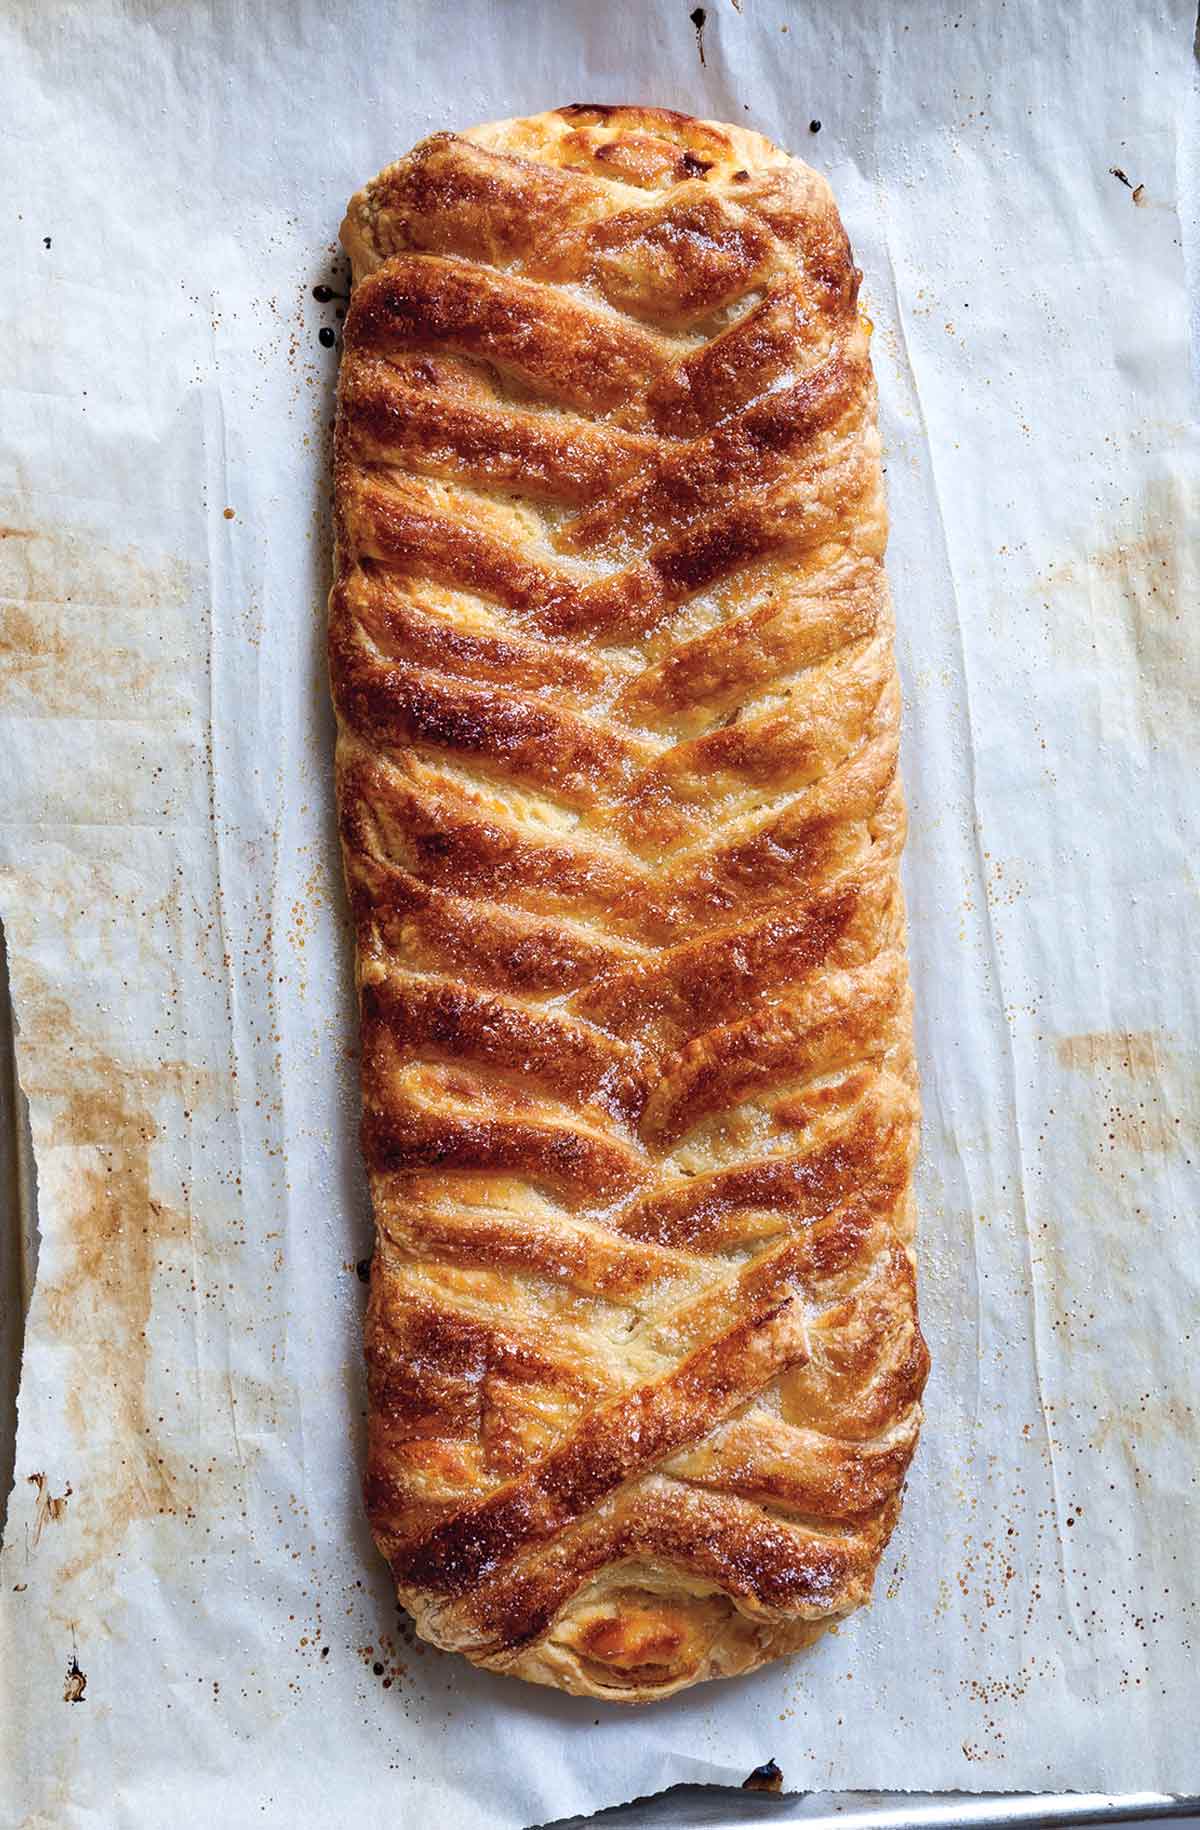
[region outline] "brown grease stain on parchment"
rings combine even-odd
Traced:
[[[1200,1135],[1200,1123],[1195,1076],[1187,1074],[1167,1038],[1156,1031],[1089,1031],[1058,1039],[1055,1056],[1062,1067],[1087,1076],[1092,1084],[1087,1110],[1102,1160],[1123,1154],[1134,1157],[1163,1157],[1185,1151]]]
[[[187,566],[175,559],[149,560],[134,548],[111,548],[87,533],[63,527],[44,528],[0,526],[0,596],[45,604],[152,609],[187,595]]]
[[[1148,1368],[1138,1372],[1136,1356],[1111,1359],[1103,1378],[1086,1378],[1084,1353],[1112,1333],[1114,1312],[1136,1325],[1153,1278],[1152,1249],[1141,1235],[1143,1228],[1175,1224],[1164,1208],[1164,1185],[1159,1179],[1166,1158],[1190,1159],[1200,1139],[1200,1092],[1193,1055],[1166,1031],[1107,1029],[1062,1036],[1054,1043],[1055,1058],[1074,1084],[1069,1110],[1091,1147],[1095,1195],[1075,1198],[1072,1216],[1077,1240],[1103,1240],[1103,1254],[1090,1256],[1061,1235],[1056,1224],[1042,1221],[1035,1238],[1035,1259],[1041,1271],[1051,1327],[1060,1332],[1064,1351],[1072,1355],[1081,1382],[1075,1399],[1076,1423],[1087,1430],[1087,1454],[1104,1457],[1111,1471],[1119,1465],[1135,1490],[1151,1479],[1147,1464],[1159,1468],[1177,1452],[1192,1466],[1200,1436],[1200,1419],[1188,1393],[1157,1384]],[[1129,1392],[1144,1380],[1155,1389]]]
[[[0,710],[57,716],[112,715],[119,707],[154,712],[161,689],[177,671],[178,657],[169,618],[188,601],[187,568],[174,561],[150,562],[134,549],[115,549],[73,530],[0,526]],[[95,611],[111,613],[98,620]]]
[[[71,1351],[73,1370],[66,1401],[68,1425],[80,1447],[94,1443],[98,1430],[113,1448],[79,1494],[72,1541],[79,1547],[58,1575],[66,1583],[116,1548],[133,1520],[173,1513],[177,1500],[168,1455],[147,1401],[148,1327],[160,1249],[166,1241],[190,1238],[190,1217],[157,1198],[152,1187],[152,1149],[161,1131],[151,1105],[175,1095],[189,1111],[212,1090],[213,1076],[172,1060],[143,1068],[98,1050],[78,1028],[65,1001],[47,993],[30,997],[27,973],[22,1003],[22,1083],[39,1116],[38,1155],[55,1200],[55,1273],[40,1276],[36,1293],[45,1323]]]
[[[1135,1311],[1144,1285],[1146,1249],[1137,1236],[1154,1215],[1153,1179],[1162,1158],[1186,1151],[1200,1129],[1191,1073],[1167,1032],[1113,1028],[1084,1031],[1049,1039],[1058,1066],[1066,1071],[1067,1100],[1053,1095],[1052,1122],[1073,1124],[1089,1160],[1090,1178],[1071,1189],[1068,1225],[1063,1214],[1035,1220],[1031,1242],[1049,1327],[1058,1334],[1065,1350],[1077,1351],[1104,1328],[1115,1300]],[[1089,1242],[1104,1241],[1101,1260],[1089,1250]]]
[[[1143,1310],[1154,1256],[1142,1229],[1173,1225],[1171,1164],[1190,1161],[1200,1143],[1200,1082],[1194,1056],[1163,1030],[1105,1027],[1048,1039],[1058,1068],[1065,1071],[1046,1122],[1073,1127],[1094,1180],[1073,1190],[1069,1228],[1058,1218],[1038,1224],[1033,1247],[1049,1324],[1080,1378],[1077,1424],[1087,1430],[1088,1454],[1116,1458],[1136,1488],[1145,1477],[1141,1451],[1153,1443],[1158,1457],[1174,1435],[1196,1444],[1196,1417],[1170,1390],[1129,1395],[1134,1363],[1110,1352],[1115,1314],[1135,1320]],[[1093,674],[1082,704],[1101,740],[1140,760],[1165,743],[1190,750],[1200,734],[1200,632],[1193,614],[1200,574],[1194,538],[1198,503],[1192,485],[1170,474],[1151,483],[1115,518],[1037,580],[1052,662]],[[1089,1354],[1098,1364],[1095,1380],[1086,1375]]]
[[[1106,538],[1044,571],[1034,585],[1050,615],[1048,629],[1053,653],[1067,663],[1098,659],[1107,674],[1125,677],[1140,702],[1145,737],[1152,748],[1167,731],[1190,745],[1197,737],[1195,713],[1200,705],[1200,635],[1193,612],[1200,569],[1195,541],[1188,536],[1200,515],[1199,493],[1186,479],[1172,475],[1154,480]]]
[[[80,966],[69,919],[57,938],[65,960],[62,975],[37,966],[24,947],[13,952],[21,1082],[32,1106],[42,1201],[47,1199],[54,1243],[34,1294],[42,1322],[69,1350],[65,1413],[88,1478],[77,1476],[64,1561],[55,1572],[61,1587],[116,1549],[133,1520],[174,1512],[176,1497],[169,1456],[147,1402],[148,1334],[156,1273],[164,1242],[190,1237],[189,1217],[155,1195],[151,1156],[171,1106],[186,1117],[215,1079],[185,1062],[115,1055],[75,1009]],[[132,549],[112,549],[83,532],[4,525],[0,530],[0,712],[17,717],[187,718],[175,695],[190,671],[182,612],[188,601],[187,569],[175,562],[149,563]],[[80,885],[51,871],[35,878],[25,871],[13,880],[23,921],[79,904]],[[104,862],[96,856],[81,861],[89,894],[118,919],[116,903],[106,898]],[[31,1549],[66,1504],[39,1485]],[[117,794],[104,821],[119,838],[123,803]],[[138,950],[150,971],[159,963],[148,940]],[[102,955],[96,985],[106,977]]]
[[[68,1577],[116,1544],[133,1519],[174,1510],[173,1485],[147,1412],[145,1382],[155,1251],[161,1239],[187,1237],[189,1220],[156,1202],[150,1191],[150,1149],[159,1127],[119,1073],[96,1057],[87,1063],[87,1075],[97,1083],[68,1093],[51,1128],[50,1145],[77,1148],[69,1210],[62,1217],[68,1230],[73,1261],[66,1275],[42,1291],[48,1325],[88,1359],[91,1378],[106,1386],[113,1441],[120,1448],[101,1505],[94,1491],[90,1494],[88,1542],[63,1577]],[[76,1439],[85,1440],[89,1426],[87,1385],[76,1385],[68,1395],[68,1417]]]
[[[1119,1069],[1132,1078],[1154,1075],[1158,1066],[1155,1032],[1107,1031],[1093,1031],[1061,1037],[1056,1046],[1056,1053],[1060,1064],[1069,1069],[1086,1071]]]
[[[1031,1242],[1032,1259],[1038,1273],[1038,1289],[1046,1304],[1046,1317],[1049,1328],[1060,1337],[1064,1346],[1078,1339],[1097,1319],[1094,1295],[1080,1271],[1078,1256],[1064,1237],[1061,1222],[1057,1219],[1040,1219],[1034,1225]],[[1090,1217],[1081,1204],[1075,1201],[1071,1215],[1076,1224]]]
[[[1115,1439],[1135,1454],[1139,1448],[1151,1447],[1157,1450],[1176,1441],[1188,1444],[1189,1460],[1194,1459],[1194,1448],[1200,1432],[1196,1409],[1179,1398],[1146,1392],[1138,1400],[1108,1413],[1095,1428],[1090,1445],[1096,1452],[1102,1452]]]

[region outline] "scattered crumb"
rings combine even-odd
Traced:
[[[36,1548],[48,1524],[59,1521],[67,1510],[67,1505],[72,1493],[71,1484],[67,1482],[64,1492],[59,1496],[51,1495],[45,1473],[37,1472],[26,1477],[27,1483],[35,1487],[36,1493],[34,1529],[32,1544]]]
[[[754,1769],[742,1783],[742,1789],[770,1793],[781,1793],[783,1784],[783,1772],[773,1758]]]

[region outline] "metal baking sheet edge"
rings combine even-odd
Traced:
[[[536,1830],[646,1830],[743,1830],[747,1825],[804,1824],[807,1830],[955,1830],[1000,1830],[1017,1825],[1029,1830],[1039,1826],[1110,1824],[1161,1818],[1200,1820],[1200,1798],[1183,1798],[1152,1792],[1116,1795],[1084,1794],[931,1794],[868,1792],[770,1795],[715,1787],[683,1786],[590,1816],[558,1820]]]
[[[1,1542],[14,1475],[17,1404],[25,1320],[35,1273],[36,1251],[36,1202],[33,1154],[27,1108],[16,1077],[15,1024],[10,995],[4,932],[0,924],[0,1538]]]

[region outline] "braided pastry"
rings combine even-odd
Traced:
[[[757,135],[651,108],[576,107],[428,139],[354,198],[341,234],[355,266],[340,382],[335,474],[337,554],[330,622],[341,834],[358,945],[365,1154],[377,1226],[366,1329],[371,1409],[366,1497],[374,1533],[421,1635],[493,1669],[606,1699],[645,1701],[798,1648],[867,1598],[916,1442],[927,1359],[915,1312],[911,1178],[918,1116],[899,869],[904,823],[875,392],[850,249],[825,181]]]

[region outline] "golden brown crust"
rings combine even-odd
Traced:
[[[756,135],[653,108],[578,107],[428,139],[354,198],[342,231],[356,277],[345,329],[336,448],[337,565],[329,619],[341,831],[359,957],[365,1152],[378,1225],[367,1324],[371,1409],[366,1499],[376,1537],[422,1634],[489,1667],[610,1700],[645,1701],[795,1649],[867,1598],[917,1438],[927,1356],[916,1320],[911,1179],[918,1116],[898,865],[904,824],[873,380],[849,247],[825,182]]]

